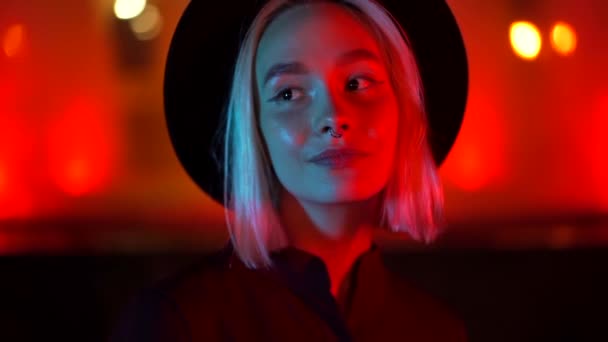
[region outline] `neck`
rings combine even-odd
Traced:
[[[297,199],[286,191],[282,189],[279,212],[291,245],[307,245],[312,243],[316,246],[332,248],[350,244],[356,238],[362,234],[368,233],[373,227],[377,226],[379,219],[379,197],[375,196],[367,200],[354,202],[338,203],[321,203]]]
[[[357,258],[371,247],[373,230],[378,225],[379,200],[376,196],[371,199],[363,201],[337,204],[315,203],[299,200],[284,190],[281,196],[279,213],[289,241],[291,246],[315,255],[324,261],[332,278],[332,292],[336,294],[343,277]]]

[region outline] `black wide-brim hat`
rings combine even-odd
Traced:
[[[217,157],[223,154],[223,138],[217,139],[227,103],[237,55],[243,38],[253,19],[266,1],[245,0],[233,1],[213,1],[191,0],[178,23],[172,39],[166,63],[164,86],[164,103],[166,120],[172,144],[179,160],[189,175],[199,187],[219,203],[223,204],[223,179],[222,166]],[[386,8],[405,30],[419,67],[423,85],[429,128],[429,143],[437,166],[441,165],[452,147],[460,129],[466,106],[468,91],[468,65],[464,43],[457,23],[445,0],[385,0],[377,2]]]

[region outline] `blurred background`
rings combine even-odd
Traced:
[[[27,337],[22,332],[35,324],[60,325],[32,318],[28,305],[63,306],[50,300],[51,294],[37,288],[53,279],[68,279],[46,288],[82,295],[81,307],[71,308],[97,314],[80,323],[83,332],[102,338],[122,300],[139,286],[181,263],[183,254],[200,253],[221,246],[226,238],[221,207],[200,191],[181,168],[173,152],[164,122],[162,87],[164,64],[173,31],[188,0],[0,0],[0,244],[3,296],[13,300],[1,309],[0,324],[9,341]],[[560,260],[569,264],[551,274],[553,287],[565,279],[596,294],[604,288],[608,238],[608,31],[608,2],[601,0],[448,0],[462,29],[470,64],[470,94],[465,119],[457,142],[441,169],[449,227],[439,249],[464,251],[463,264],[486,258],[486,253],[512,253],[511,281],[529,276]],[[519,263],[532,267],[527,252],[534,251],[538,264],[523,274]],[[469,274],[472,280],[495,268],[480,266]],[[503,310],[503,314],[529,310],[525,306]],[[425,262],[433,262],[443,254],[433,251]],[[497,292],[508,283],[496,277]],[[462,288],[473,297],[471,287],[462,283]],[[450,298],[457,304],[460,294],[453,293]],[[97,255],[109,256],[102,261],[90,258]],[[586,272],[573,279],[569,272]],[[556,256],[544,260],[544,251]],[[146,255],[146,263],[135,257]],[[472,320],[479,318],[469,311]]]

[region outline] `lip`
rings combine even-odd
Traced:
[[[363,157],[368,155],[368,153],[357,149],[347,148],[341,148],[337,149],[333,148],[334,149],[327,149],[309,159],[309,162],[316,163],[326,163],[330,161],[343,160],[348,160],[355,159],[358,157]]]

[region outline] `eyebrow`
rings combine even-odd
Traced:
[[[288,74],[302,75],[308,73],[308,68],[303,63],[295,61],[296,62],[278,63],[274,64],[266,73],[263,84],[265,85],[272,79],[281,75]],[[360,60],[366,60],[378,63],[380,63],[380,58],[374,53],[367,49],[359,48],[346,52],[339,57],[336,66],[342,66],[353,63]]]

